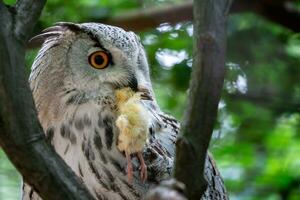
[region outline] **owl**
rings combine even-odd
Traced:
[[[176,138],[179,130],[179,123],[174,118],[163,113],[156,102],[150,78],[148,63],[144,49],[138,36],[131,32],[127,32],[120,28],[98,23],[85,23],[79,24],[63,22],[46,29],[31,40],[43,39],[44,42],[33,64],[29,80],[40,122],[46,135],[47,140],[81,180],[95,199],[110,199],[115,200],[128,199],[132,200],[141,199],[149,189],[162,181],[171,177],[174,160]],[[141,103],[148,113],[149,123],[149,141],[143,149],[142,155],[147,167],[147,177],[146,181],[141,180],[139,172],[139,162],[136,156],[132,156],[132,181],[128,182],[126,167],[127,162],[125,154],[118,149],[118,142],[119,130],[116,126],[117,110],[115,91],[127,87],[142,93]],[[211,157],[208,155],[206,165],[205,176],[208,182],[208,187],[202,199],[227,199],[224,185]],[[23,183],[23,200],[29,200],[41,199],[32,187]]]

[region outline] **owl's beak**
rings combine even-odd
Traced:
[[[128,84],[129,87],[135,92],[139,91],[138,90],[138,82],[135,76],[133,74],[133,77],[132,75]]]

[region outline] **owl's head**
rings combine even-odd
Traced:
[[[139,37],[132,32],[127,32],[120,28],[112,26],[96,23],[85,23],[81,24],[67,23],[59,23],[45,30],[39,35],[33,38],[32,40],[43,38],[45,41],[33,65],[30,80],[33,90],[42,85],[47,85],[54,90],[63,87],[65,91],[72,90],[77,90],[93,96],[100,92],[107,92],[124,87],[130,87],[135,91],[138,86],[145,87],[151,90],[148,65],[143,47],[140,42]]]

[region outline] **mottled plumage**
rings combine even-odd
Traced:
[[[42,37],[46,39],[33,64],[30,79],[30,84],[39,118],[48,140],[57,152],[81,179],[93,196],[97,199],[141,199],[150,187],[155,185],[159,182],[170,177],[173,165],[175,149],[175,142],[179,127],[178,122],[173,118],[161,112],[155,100],[150,79],[148,66],[144,50],[137,36],[131,32],[126,32],[119,28],[102,24],[90,23],[79,24],[67,23],[60,23],[47,29],[33,40]],[[141,181],[138,168],[140,163],[133,157],[133,167],[134,171],[132,183],[128,182],[126,174],[126,157],[117,147],[119,131],[115,123],[118,115],[115,99],[115,91],[128,86],[134,90],[145,88],[150,92],[144,95],[149,97],[141,101],[144,107],[148,109],[150,124],[148,128],[150,133],[149,142],[142,153],[148,168],[148,177],[146,182]],[[214,195],[215,199],[227,199],[220,194],[225,194],[222,181],[210,157],[208,157],[206,176],[209,182],[209,187],[205,195]],[[40,199],[34,190],[25,184],[23,190],[23,199]],[[96,51],[104,53],[107,57],[95,59],[97,66],[91,67],[90,60]],[[106,66],[98,64],[105,61],[109,61]]]

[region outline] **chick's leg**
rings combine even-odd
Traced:
[[[125,151],[126,158],[127,162],[127,174],[128,180],[131,184],[132,181],[133,173],[132,163],[131,160],[131,156],[129,152]]]
[[[146,165],[141,151],[137,152],[137,155],[140,162],[140,175],[143,182],[147,180],[147,167]]]

